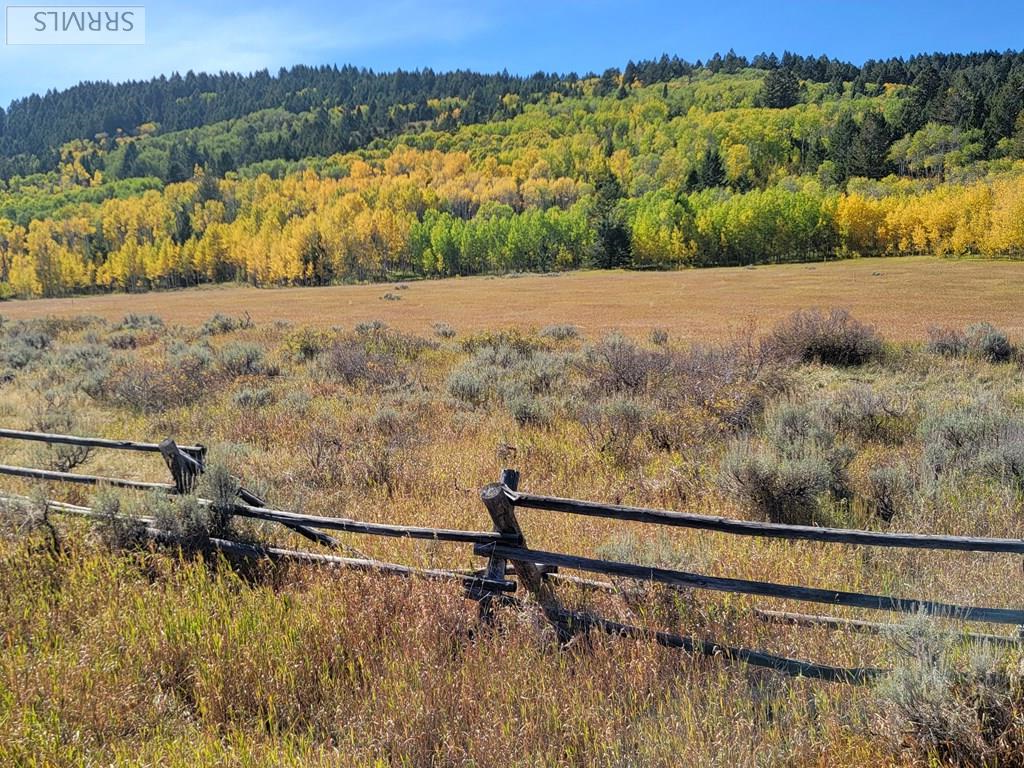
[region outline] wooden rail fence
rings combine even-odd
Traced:
[[[693,654],[721,657],[793,675],[838,682],[864,683],[888,671],[875,668],[841,668],[620,623],[589,613],[566,609],[555,588],[560,584],[613,592],[617,589],[612,583],[559,572],[563,569],[680,587],[901,613],[918,613],[964,621],[1024,626],[1024,609],[953,604],[933,600],[827,589],[709,575],[529,548],[516,508],[711,531],[725,534],[835,544],[967,552],[1024,554],[1024,540],[1017,539],[881,532],[759,522],[538,495],[519,491],[519,472],[506,469],[498,482],[483,487],[479,496],[492,521],[492,531],[474,531],[389,524],[304,514],[272,508],[254,493],[240,486],[232,512],[236,515],[279,524],[324,547],[359,555],[355,557],[262,546],[212,537],[204,546],[227,557],[308,563],[459,582],[469,597],[479,603],[482,621],[491,622],[497,605],[523,602],[512,596],[521,586],[542,611],[563,642],[590,630],[643,639]],[[41,443],[161,454],[173,482],[150,482],[0,464],[0,475],[51,482],[84,484],[171,494],[192,494],[206,466],[206,449],[201,445],[178,446],[172,439],[150,443],[0,429],[0,437]],[[326,531],[472,544],[474,555],[487,558],[486,566],[473,572],[418,568],[364,557]],[[760,620],[805,627],[878,634],[891,631],[898,625],[828,616],[757,609],[755,614]],[[93,518],[102,516],[92,508],[49,500],[47,507],[57,513]],[[962,632],[961,638],[1001,645],[1017,645],[1020,637]],[[151,519],[139,518],[148,536],[158,542],[170,539]],[[10,493],[0,495],[0,500],[8,504],[30,504],[26,497]]]

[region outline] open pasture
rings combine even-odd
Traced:
[[[753,320],[767,327],[798,308],[842,306],[895,340],[920,339],[931,324],[963,325],[987,319],[1014,335],[1024,334],[1024,262],[938,259],[926,257],[900,257],[817,263],[657,272],[596,271],[497,277],[474,277],[404,283],[409,287],[397,291],[394,284],[258,289],[247,286],[225,285],[158,293],[97,295],[76,298],[15,301],[0,304],[0,315],[15,318],[92,314],[116,321],[129,312],[159,314],[169,323],[198,325],[217,312],[232,315],[247,313],[257,322],[281,320],[324,327],[343,326],[378,319],[398,328],[418,332],[439,321],[467,331],[510,326],[528,327],[571,322],[588,335],[617,328],[631,334],[644,334],[654,327],[667,329],[675,338],[698,340],[725,336]]]

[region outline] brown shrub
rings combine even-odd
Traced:
[[[883,350],[882,340],[873,326],[863,324],[852,317],[845,309],[833,309],[827,316],[818,309],[797,311],[773,329],[766,340],[766,347],[777,359],[785,361],[816,362],[834,366],[857,366],[878,358]]]

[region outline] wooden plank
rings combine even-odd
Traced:
[[[563,574],[556,572],[545,573],[545,578],[556,583],[572,585],[578,588],[586,590],[612,593],[619,592],[615,585],[609,582],[591,580],[568,574]]]
[[[555,629],[561,642],[568,642],[574,634],[561,617],[562,607],[551,584],[545,580],[544,575],[534,560],[516,556],[521,552],[528,551],[518,547],[511,546],[506,548],[515,553],[511,558],[493,548],[486,553],[490,563],[495,563],[496,573],[499,562],[503,570],[505,558],[510,561],[518,578],[538,604]],[[488,485],[481,490],[480,497],[492,519],[497,535],[525,546],[525,538],[515,515],[514,508],[506,494],[509,479],[518,484],[518,473],[514,470],[505,470],[502,475],[502,482]]]
[[[911,613],[923,613],[967,621],[975,621],[1018,625],[1024,623],[1024,611],[1011,609],[966,606],[923,600],[787,585],[775,583],[713,576],[542,551],[500,544],[475,546],[474,551],[481,555],[495,554],[512,559],[516,558],[563,567],[685,587],[869,609]]]
[[[713,531],[738,535],[871,546],[960,551],[1008,553],[1024,554],[1024,540],[1016,539],[882,532],[760,522],[691,513],[605,504],[595,502],[537,495],[506,489],[506,495],[514,506],[595,517]]]
[[[310,526],[294,523],[283,523],[286,527],[309,540],[331,549],[353,551],[353,548],[343,544],[335,538]],[[238,488],[238,497],[247,505],[258,508],[266,508],[266,503],[262,498],[242,487]]]
[[[72,504],[53,500],[45,500],[45,504],[51,509],[58,512],[69,514],[73,514],[91,517],[105,517],[95,512],[90,508],[85,506]],[[0,495],[0,503],[11,502],[27,505],[31,505],[39,503],[37,499],[22,495],[10,493]]]
[[[895,623],[873,622],[839,617],[759,609],[754,609],[754,615],[762,621],[809,628],[824,628],[832,630],[858,632],[867,634],[884,635],[898,632],[906,627]],[[995,644],[1000,646],[1015,647],[1021,645],[1024,640],[1018,637],[969,632],[955,633],[940,633],[956,639]]]
[[[146,482],[99,476],[73,473],[4,465],[0,465],[0,474],[39,480],[92,485],[107,485],[126,489],[175,493],[176,488],[175,484]]]
[[[517,543],[518,539],[509,539],[501,534],[487,531],[469,531],[371,523],[349,519],[313,516],[245,504],[235,504],[234,513],[238,515],[285,524],[344,531],[354,533],[379,536],[479,544],[491,542],[510,541]],[[138,490],[156,490],[168,493],[177,493],[175,484],[145,482],[28,468],[0,465],[0,474],[44,480],[95,485],[103,485]],[[201,503],[210,504],[209,500],[200,499]]]
[[[426,569],[370,559],[352,558],[273,547],[256,546],[228,540],[212,538],[210,542],[211,547],[220,552],[253,559],[267,559],[277,562],[293,562],[342,567],[351,569],[373,571],[402,576],[412,576],[435,580],[459,581],[465,585],[502,593],[516,592],[517,586],[514,581],[502,579],[493,579],[439,569]]]
[[[688,653],[739,661],[749,665],[768,668],[787,675],[848,684],[866,684],[890,671],[878,668],[842,668],[779,656],[741,647],[723,645],[715,642],[694,639],[670,633],[642,628],[609,620],[587,612],[571,611],[562,611],[563,621],[587,628],[595,628],[609,634],[649,640],[665,647],[680,649]]]
[[[210,538],[210,547],[223,553],[254,559],[267,559],[284,562],[297,562],[378,571],[398,575],[457,581],[502,593],[516,592],[517,586],[515,582],[504,578],[491,580],[484,577],[438,569],[424,569],[365,558],[352,558],[273,547],[266,547],[216,538]],[[104,515],[89,507],[48,500],[46,504],[55,512],[93,519],[108,519]],[[146,534],[153,538],[171,540],[169,532],[153,527],[154,519],[147,517],[131,517],[121,515],[120,519],[136,521],[146,526]],[[0,495],[0,502],[11,501],[30,504],[35,502],[31,498],[14,494]]]
[[[380,536],[478,544],[509,541],[515,543],[519,539],[488,531],[469,531],[374,523],[341,518],[323,517],[296,513],[245,504],[236,504],[235,513],[239,515],[286,524],[292,523],[331,530],[338,530],[354,533]]]
[[[10,429],[0,429],[0,438],[3,438],[87,447],[143,452],[160,453],[160,444],[131,441],[35,432]],[[178,446],[184,451],[191,453],[202,453],[205,449],[201,446]]]

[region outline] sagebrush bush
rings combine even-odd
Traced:
[[[137,333],[127,331],[118,331],[110,334],[107,341],[108,345],[113,349],[122,351],[135,349],[140,346]]]
[[[107,376],[96,382],[90,394],[102,402],[146,413],[159,412],[175,406],[186,405],[193,402],[212,386],[210,375],[211,355],[184,353],[167,358],[150,360],[134,357],[122,359],[112,365]]]
[[[1024,766],[1024,731],[1021,727],[1020,715],[1024,694],[1019,665],[1012,664],[1009,655],[983,643],[971,643],[963,648],[950,634],[944,634],[926,617],[914,617],[892,633],[899,651],[893,670],[876,684],[875,690],[881,700],[882,710],[876,726],[880,736],[923,764],[971,766]]]
[[[767,411],[765,419],[764,438],[766,446],[777,458],[779,462],[792,461],[800,462],[806,458],[824,463],[828,471],[828,489],[836,498],[846,498],[850,495],[849,480],[847,470],[855,454],[854,449],[839,438],[821,419],[820,414],[815,408],[801,402],[783,401]]]
[[[168,345],[167,352],[168,361],[173,365],[180,365],[187,369],[211,369],[216,361],[216,354],[212,346],[205,342],[189,344],[181,341],[175,341]]]
[[[773,328],[765,342],[767,349],[779,359],[806,362],[813,362],[834,366],[857,366],[879,358],[883,351],[882,339],[874,328],[854,319],[846,310],[834,309],[827,315],[818,310],[802,310],[796,312]]]
[[[854,384],[844,388],[821,403],[821,417],[827,426],[835,432],[853,437],[859,440],[895,444],[901,443],[913,434],[915,418],[910,407],[906,402],[891,395],[882,393],[866,384]]]
[[[364,348],[368,354],[376,354],[395,357],[410,362],[417,360],[425,352],[439,348],[439,343],[434,340],[424,338],[392,329],[379,320],[358,324],[355,329],[356,339]]]
[[[867,500],[872,504],[874,513],[884,521],[891,521],[900,509],[906,505],[912,497],[914,490],[914,478],[906,467],[901,465],[883,465],[870,468],[867,474]]]
[[[253,327],[253,323],[250,316],[246,314],[240,317],[233,317],[220,313],[216,313],[207,320],[200,329],[200,334],[208,336],[225,334]]]
[[[13,380],[19,371],[27,368],[33,363],[43,358],[49,342],[45,342],[44,346],[39,346],[30,339],[18,336],[4,338],[0,347],[0,379],[7,381]]]
[[[311,362],[327,349],[330,343],[330,337],[326,332],[308,327],[303,327],[286,334],[283,345],[285,357],[296,362]]]
[[[508,408],[516,422],[522,426],[546,426],[552,421],[552,413],[550,405],[543,399],[531,394],[523,394],[513,397],[508,403]]]
[[[151,314],[141,314],[129,313],[119,322],[113,326],[112,330],[117,331],[128,331],[159,330],[163,329],[165,325],[163,319],[158,316]]]
[[[927,348],[930,352],[947,357],[955,358],[968,356],[994,363],[1006,362],[1012,359],[1015,353],[1015,349],[1005,332],[986,322],[972,324],[964,332],[954,328],[937,326],[929,328]]]
[[[487,347],[510,347],[520,354],[527,355],[547,347],[546,343],[539,337],[516,328],[494,331],[483,331],[472,334],[463,339],[461,345],[464,351],[475,353]]]
[[[667,329],[661,328],[656,328],[651,330],[649,337],[650,342],[656,346],[666,346],[669,341],[669,333]]]
[[[927,331],[928,337],[926,347],[929,352],[946,357],[955,358],[966,356],[968,350],[968,340],[966,334],[958,329],[946,326],[930,326]]]
[[[630,466],[642,453],[644,446],[644,436],[649,434],[656,411],[652,404],[625,396],[615,396],[595,401],[589,399],[576,403],[574,410],[576,419],[586,431],[592,445],[622,466]]]
[[[719,422],[723,431],[734,432],[751,428],[756,418],[761,415],[769,398],[783,390],[785,382],[779,365],[768,360],[760,347],[751,339],[740,338],[726,343],[693,345],[685,349],[664,352],[659,367],[664,366],[657,378],[657,386],[652,393],[666,409],[674,410],[684,406],[692,406],[704,410]]]
[[[450,339],[456,337],[456,332],[454,328],[447,323],[441,322],[433,323],[432,329],[437,337],[445,339]]]
[[[336,341],[320,359],[321,369],[332,379],[339,380],[349,386],[364,384],[375,389],[382,389],[401,384],[406,380],[405,372],[395,354],[385,351],[368,351],[366,345],[359,339],[346,337]]]
[[[223,370],[230,377],[250,376],[273,373],[272,367],[265,362],[265,354],[263,348],[257,344],[245,342],[230,342],[221,349],[218,356]]]
[[[650,386],[656,386],[671,370],[671,359],[665,354],[644,349],[620,333],[613,333],[604,337],[601,341],[585,350],[584,369],[591,380],[594,389],[604,393],[641,394]]]
[[[818,522],[821,515],[820,498],[828,492],[833,483],[833,469],[828,460],[815,445],[807,445],[780,455],[742,440],[734,445],[726,454],[721,464],[720,481],[726,491],[743,502],[764,519],[778,523],[810,525]]]
[[[522,385],[522,387],[535,394],[549,394],[564,389],[567,380],[570,358],[562,354],[543,352],[538,352],[520,361],[509,373],[511,378]]]
[[[478,407],[484,404],[488,398],[489,384],[480,371],[467,367],[460,367],[451,373],[447,381],[447,391],[455,399],[473,407]]]
[[[164,533],[163,542],[189,553],[201,553],[206,551],[211,538],[234,539],[246,539],[233,525],[235,506],[240,483],[224,465],[212,463],[207,465],[197,484],[197,496],[189,495],[170,499],[158,498],[151,501],[151,509],[155,527]],[[203,503],[199,499],[205,499],[210,503]]]
[[[977,464],[981,472],[1007,485],[1016,486],[1024,491],[1024,422],[1013,422],[1002,427],[988,446],[978,457]]]
[[[1000,363],[1010,361],[1014,354],[1014,349],[1005,332],[988,323],[979,323],[967,327],[966,336],[968,348],[972,355],[992,363]]]
[[[821,498],[826,494],[836,499],[846,499],[852,496],[848,468],[855,455],[854,449],[839,438],[823,419],[821,411],[812,404],[800,401],[782,400],[766,411],[761,441],[754,442],[744,439],[737,441],[723,459],[720,471],[721,484],[731,494],[771,521],[810,524],[822,516]]]
[[[87,342],[63,345],[51,357],[57,367],[66,369],[70,368],[78,371],[89,372],[105,369],[111,358],[111,354],[108,348],[100,344]]]
[[[93,498],[91,505],[93,509],[101,518],[96,531],[105,546],[112,551],[132,551],[144,548],[150,540],[145,523],[135,515],[125,512],[122,508],[122,498],[110,489],[102,489]]]
[[[1024,486],[1024,417],[988,397],[933,414],[924,420],[919,431],[923,446],[922,455],[926,476],[934,479],[950,473],[986,474],[999,480]]]
[[[237,406],[244,408],[261,408],[273,404],[275,398],[272,390],[264,387],[256,388],[245,387],[236,391],[232,396],[232,402]]]
[[[448,393],[457,400],[477,408],[492,399],[502,402],[511,409],[515,403],[519,404],[515,410],[522,410],[539,395],[548,396],[567,390],[571,354],[521,348],[500,339],[492,345],[480,346],[471,358],[453,371],[447,381]]]
[[[578,338],[580,334],[577,326],[570,324],[555,324],[546,326],[539,331],[539,335],[544,338],[549,338],[558,341],[564,341]]]

